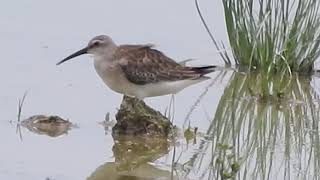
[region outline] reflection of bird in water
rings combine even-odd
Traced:
[[[201,82],[210,78],[205,76],[205,75],[214,71],[216,66],[192,67],[184,66],[176,62],[159,51],[155,49],[150,45],[123,45],[117,46],[109,36],[101,35],[93,38],[86,47],[76,52],[62,60],[57,65],[80,55],[89,53],[94,55],[94,65],[97,72],[107,86],[116,92],[141,99],[148,97],[158,96],[177,93],[188,86]]]

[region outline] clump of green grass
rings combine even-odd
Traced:
[[[290,73],[293,71],[307,73],[313,71],[314,63],[320,55],[320,19],[319,12],[320,0],[258,0],[223,0],[223,4],[224,8],[227,31],[229,38],[229,42],[233,52],[233,57],[235,64],[248,66],[251,70],[256,69],[264,70],[266,72],[281,72],[285,71]]]

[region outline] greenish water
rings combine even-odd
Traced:
[[[205,175],[208,179],[222,179],[231,177],[238,179],[316,179],[320,176],[318,172],[319,164],[319,98],[315,85],[318,78],[307,77],[295,75],[289,77],[278,75],[268,77],[269,81],[267,83],[263,82],[266,77],[262,74],[252,73],[248,74],[244,73],[233,73],[221,97],[215,114],[205,134],[206,134],[199,144],[199,153],[195,153],[187,163],[191,167],[196,167],[201,171],[201,175]],[[201,160],[208,158],[208,154],[211,159],[209,163],[205,163]],[[268,92],[268,96],[262,96],[263,92]]]

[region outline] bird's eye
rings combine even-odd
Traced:
[[[99,41],[95,41],[92,45],[93,46],[99,46],[100,44],[100,42]]]

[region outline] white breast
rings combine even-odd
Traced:
[[[124,87],[126,79],[124,78],[122,73],[120,67],[118,66],[114,63],[106,61],[100,61],[96,59],[94,61],[94,66],[97,73],[107,86],[111,89],[119,93],[125,94],[124,93],[124,91],[125,87]]]

